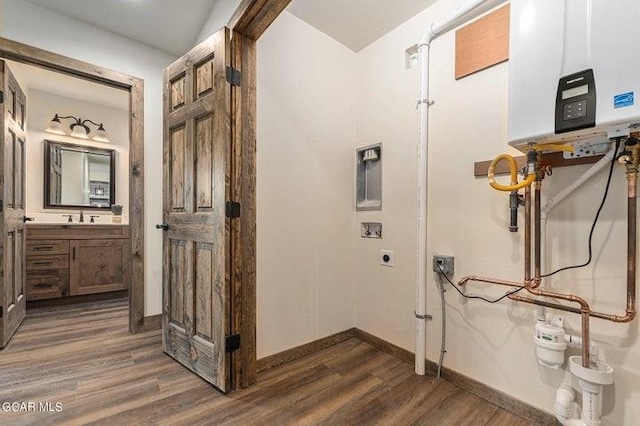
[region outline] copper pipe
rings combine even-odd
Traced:
[[[555,293],[538,289],[541,283],[541,176],[534,182],[535,201],[534,212],[534,279],[531,278],[531,188],[525,187],[525,261],[524,286],[516,282],[473,276],[468,276],[459,281],[458,285],[462,286],[471,281],[490,283],[512,287],[523,287],[530,293],[534,295],[563,300],[581,305],[579,309],[556,303],[533,299],[515,294],[507,296],[512,300],[556,309],[581,315],[582,343],[582,365],[586,368],[590,368],[590,317],[597,318],[620,323],[632,321],[636,315],[636,278],[637,244],[636,234],[637,230],[637,184],[640,161],[640,143],[635,140],[633,144],[628,141],[625,148],[631,153],[626,165],[627,171],[628,191],[627,270],[627,299],[626,314],[623,316],[608,314],[592,311],[585,300],[575,295]]]
[[[583,367],[587,368],[591,368],[590,357],[590,312],[583,310],[581,314],[582,318],[582,334],[582,363]]]
[[[509,296],[510,299],[521,302],[547,307],[577,314],[582,314],[582,309],[540,300],[527,298],[523,296],[514,294]],[[470,281],[489,283],[517,288],[519,287],[526,288],[525,284],[523,283],[476,276],[467,276],[460,280],[457,285],[461,286],[466,285]],[[606,320],[618,323],[630,322],[633,318],[629,318],[629,315],[621,316],[613,314],[608,314],[591,310],[589,313],[590,317]]]
[[[534,259],[534,278],[533,282],[526,286],[527,291],[537,296],[541,296],[564,300],[579,304],[581,309],[582,323],[582,364],[585,368],[589,368],[589,322],[590,308],[587,302],[583,299],[577,296],[569,294],[568,295],[541,290],[537,289],[541,281],[541,184],[542,176],[539,176],[534,183]]]
[[[467,282],[471,281],[482,282],[501,285],[505,286],[516,287],[522,288],[524,285],[520,283],[516,282],[496,279],[476,276],[466,276],[458,282],[458,286],[464,286]]]
[[[524,288],[529,292],[536,295],[569,301],[580,305],[580,309],[572,308],[557,304],[525,298],[514,294],[507,297],[513,300],[526,302],[538,305],[551,307],[565,311],[582,314],[582,336],[583,340],[582,351],[582,362],[584,367],[589,368],[589,360],[590,356],[589,349],[589,317],[591,313],[590,307],[586,301],[578,296],[561,294],[542,290],[534,288],[530,285],[525,285]],[[518,288],[523,286],[519,283],[511,281],[501,280],[476,276],[467,276],[458,282],[458,285],[462,286],[466,284],[470,281],[482,282]]]
[[[534,185],[535,201],[534,214],[534,281],[532,284],[532,288],[536,288],[540,285],[541,277],[541,180],[535,180]]]
[[[535,305],[542,306],[553,309],[556,309],[573,313],[581,314],[581,310],[578,308],[571,307],[563,305],[535,299],[529,298],[522,296],[514,294],[509,298],[515,301],[527,303]]]
[[[627,302],[626,317],[629,317],[629,321],[634,320],[636,313],[636,272],[637,250],[636,234],[637,222],[637,204],[636,200],[637,184],[637,163],[634,170],[628,170],[627,174],[628,186],[628,228],[627,243],[628,247],[627,276]]]
[[[549,308],[556,309],[581,315],[582,311],[581,309],[536,299],[527,298],[516,294],[508,297],[515,301],[527,303],[542,306]],[[595,318],[611,321],[611,322],[622,323],[632,321],[626,316],[620,316],[612,314],[607,314],[595,311],[590,311],[588,316]]]
[[[466,284],[470,281],[483,282],[518,288],[523,288],[532,294],[539,296],[549,297],[564,300],[575,303],[577,303],[581,306],[582,310],[590,310],[588,303],[583,299],[575,295],[550,292],[530,287],[517,282],[483,277],[475,276],[466,276],[458,282],[458,285],[462,286]],[[568,308],[562,305],[556,305],[563,308]]]
[[[524,242],[525,247],[524,248],[524,264],[525,262],[524,271],[524,279],[525,283],[529,283],[531,280],[531,189],[529,185],[525,189],[525,219]]]

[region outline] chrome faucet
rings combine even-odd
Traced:
[[[80,210],[79,219],[79,223],[84,223],[84,215],[83,210]]]

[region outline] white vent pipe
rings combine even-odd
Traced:
[[[418,111],[419,119],[417,158],[417,247],[416,302],[415,312],[416,322],[416,341],[415,372],[420,375],[425,375],[426,343],[426,287],[427,265],[426,257],[427,229],[427,198],[428,132],[429,82],[429,46],[432,40],[451,29],[454,24],[460,24],[463,17],[465,21],[471,19],[483,11],[478,9],[478,7],[492,0],[472,0],[461,5],[455,9],[442,21],[431,24],[418,45],[419,83]],[[494,0],[493,3],[499,3]]]

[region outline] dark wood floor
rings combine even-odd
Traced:
[[[294,362],[260,373],[258,386],[224,396],[162,353],[160,331],[132,335],[127,332],[127,312],[125,304],[112,302],[98,308],[75,308],[62,311],[31,313],[6,349],[0,352],[0,425],[104,424],[109,425],[157,424],[211,425],[422,425],[525,426],[531,423],[453,385],[437,379],[413,375],[412,366],[357,339],[352,339]],[[52,412],[27,411],[6,412],[7,404],[13,402],[51,403]],[[56,403],[60,403],[61,411],[55,413]]]

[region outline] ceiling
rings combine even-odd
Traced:
[[[199,35],[217,2],[227,2],[232,0],[43,0],[23,0],[28,2],[86,23],[137,41],[175,56],[181,56],[195,45]],[[288,11],[356,52],[367,46],[438,0],[293,0],[287,8]],[[223,22],[229,17],[224,17]]]
[[[181,56],[192,48],[196,43],[199,32],[209,17],[214,4],[218,1],[230,1],[227,0],[80,0],[24,0],[31,3],[86,23],[137,41],[175,56]]]
[[[293,0],[286,10],[355,51],[359,51],[437,1],[436,0],[299,0]]]

